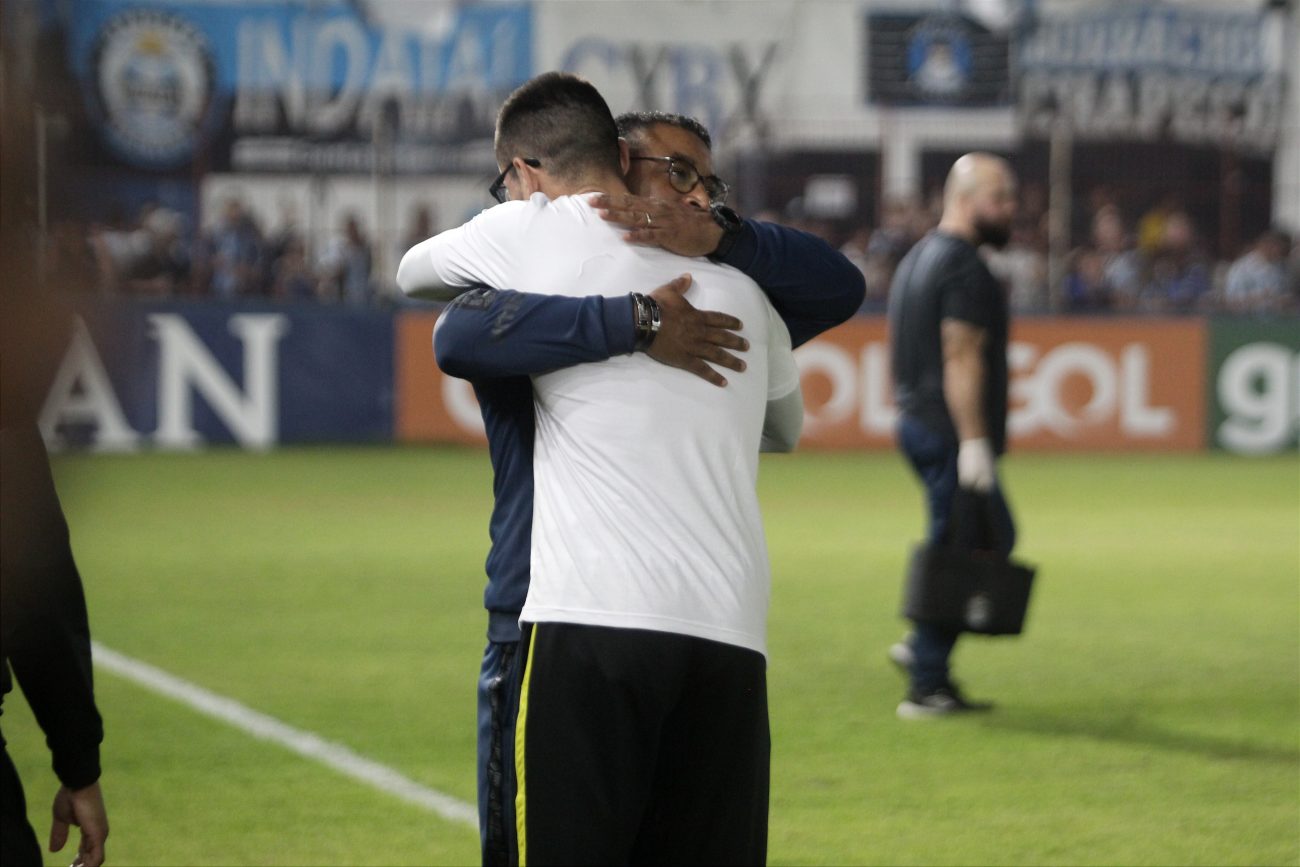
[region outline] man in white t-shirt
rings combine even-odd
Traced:
[[[686,270],[693,276],[690,303],[737,316],[750,347],[745,370],[730,375],[725,389],[637,353],[536,375],[535,497],[530,590],[522,615],[527,663],[516,741],[520,862],[544,863],[711,862],[760,863],[765,859],[769,752],[765,675],[765,633],[770,573],[755,487],[759,447],[791,449],[802,425],[802,402],[787,330],[755,282],[731,268],[624,243],[620,229],[604,221],[586,194],[623,194],[628,154],[603,99],[588,82],[571,75],[550,72],[526,83],[507,100],[498,119],[496,153],[511,200],[412,249],[401,266],[424,269],[449,288],[479,285],[541,293],[622,295],[628,285],[658,285]],[[654,339],[658,313],[646,298],[639,327],[646,342]]]

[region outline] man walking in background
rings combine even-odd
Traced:
[[[1015,526],[997,478],[996,460],[1005,450],[1007,403],[1007,351],[1009,315],[1005,293],[977,253],[982,244],[1002,247],[1008,241],[1016,205],[1015,180],[1004,159],[976,152],[959,157],[949,173],[944,192],[944,211],[939,226],[914,246],[899,264],[890,290],[889,317],[892,371],[899,414],[898,443],[926,490],[931,544],[949,537],[955,495],[959,486],[988,497],[999,553],[1008,554],[1015,543]],[[984,709],[990,706],[967,701],[951,678],[949,660],[960,632],[934,624],[916,621],[912,634],[889,649],[890,659],[909,672],[910,690],[898,708],[900,718],[916,719]]]

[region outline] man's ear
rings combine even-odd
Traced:
[[[630,168],[630,146],[626,138],[621,137],[618,139],[620,170],[622,175],[626,177]]]
[[[521,157],[516,157],[512,161],[522,193],[522,199],[527,200],[535,193],[542,191],[542,179],[539,174],[539,170],[527,165]]]

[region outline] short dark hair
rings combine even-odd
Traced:
[[[642,130],[658,125],[668,125],[677,127],[691,133],[700,139],[708,150],[712,149],[711,137],[706,127],[695,118],[678,114],[654,111],[630,112],[619,115],[616,119],[617,128],[620,135],[626,138]]]
[[[500,166],[506,166],[516,157],[532,157],[540,160],[545,170],[557,177],[569,180],[592,168],[609,170],[621,175],[619,156],[618,131],[607,103],[592,84],[579,76],[562,72],[547,72],[533,78],[512,92],[501,107],[496,124],[495,156]]]

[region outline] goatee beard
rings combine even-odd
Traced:
[[[1010,226],[981,221],[977,221],[975,225],[981,244],[987,244],[999,249],[1004,248],[1010,239]]]

